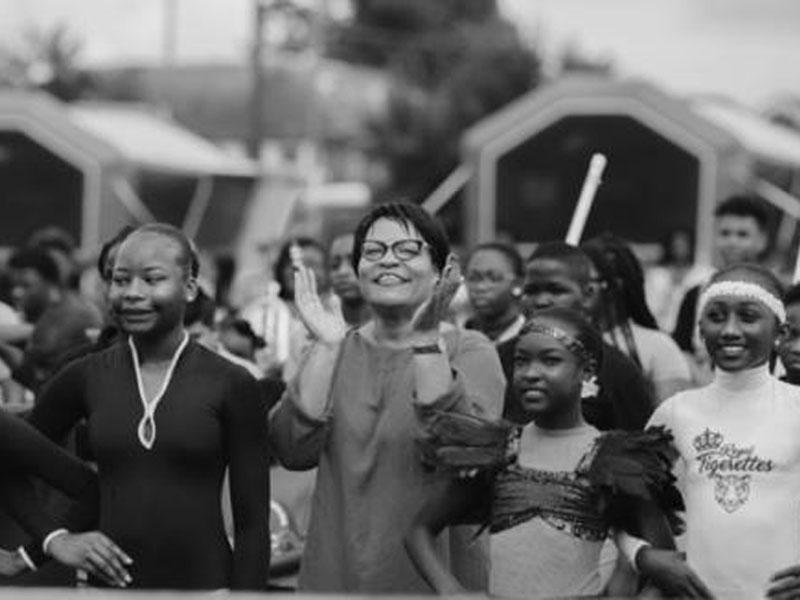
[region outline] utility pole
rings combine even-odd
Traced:
[[[165,81],[173,80],[176,69],[177,57],[178,0],[163,0],[163,19],[161,64]],[[160,111],[172,115],[172,105],[167,85],[164,85],[159,93],[157,99]]]
[[[169,69],[175,66],[177,50],[177,22],[178,0],[164,0],[163,44],[162,53],[162,58],[163,66]]]
[[[267,9],[262,0],[254,0],[254,24],[250,63],[251,71],[250,118],[250,133],[248,143],[248,154],[255,160],[259,160],[263,134],[263,112],[265,76],[264,78],[263,57],[264,45],[263,36]]]

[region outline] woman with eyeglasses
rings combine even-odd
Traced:
[[[272,414],[270,426],[279,459],[291,470],[319,467],[299,585],[305,591],[349,593],[426,593],[429,589],[404,552],[403,537],[413,518],[429,498],[438,475],[423,468],[414,439],[422,422],[439,411],[458,411],[490,417],[500,416],[505,381],[493,345],[480,333],[447,327],[441,320],[460,281],[443,228],[417,204],[395,203],[377,206],[362,219],[355,232],[353,262],[364,297],[374,316],[366,323],[349,331],[340,313],[326,311],[316,294],[313,275],[298,259],[295,264],[297,310],[315,341],[281,402]],[[469,546],[471,535],[453,530],[439,542],[450,543],[450,560],[466,587],[485,589],[487,570],[480,543]]]

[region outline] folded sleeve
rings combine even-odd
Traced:
[[[308,470],[317,466],[327,432],[330,415],[329,407],[321,417],[314,417],[305,413],[300,407],[296,399],[299,393],[299,387],[295,379],[288,387],[280,400],[269,415],[269,437],[271,450],[285,468],[292,470]]]
[[[490,419],[499,418],[502,412],[506,383],[499,357],[492,343],[483,335],[474,331],[465,330],[450,333],[445,339],[451,356],[451,367],[453,371],[453,379],[448,390],[433,402],[425,405],[415,404],[418,416],[426,418],[440,411],[455,411]]]

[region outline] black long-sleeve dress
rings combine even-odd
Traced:
[[[38,565],[44,558],[40,543],[47,534],[61,527],[77,530],[82,530],[93,526],[97,517],[98,499],[98,484],[96,474],[86,465],[72,456],[49,440],[19,417],[0,411],[0,505],[35,539],[26,546],[27,555]],[[29,477],[37,477],[49,485],[71,496],[77,502],[65,516],[52,515],[43,510],[31,481]]]
[[[143,414],[131,348],[124,341],[72,363],[54,377],[42,391],[30,421],[50,438],[61,439],[80,418],[87,418],[90,442],[98,464],[100,495],[99,527],[132,557],[132,587],[171,589],[265,589],[267,581],[269,544],[268,527],[269,492],[265,416],[256,381],[247,372],[195,343],[189,343],[180,357],[154,416],[155,432],[153,445],[149,450],[136,434]],[[225,468],[229,466],[236,549],[232,552],[223,527],[220,496]]]

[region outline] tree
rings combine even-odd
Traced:
[[[0,51],[2,66],[2,83],[10,86],[42,89],[65,101],[72,101],[90,94],[94,88],[94,82],[88,72],[78,66],[83,44],[82,40],[61,22],[48,29],[29,28],[22,36],[22,42],[18,48],[6,48]]]
[[[422,35],[444,30],[454,23],[472,22],[476,23],[497,18],[496,0],[352,0],[354,17],[351,22],[332,25],[327,33],[328,45],[327,53],[331,56],[356,63],[379,67],[386,66],[398,51],[402,52]]]
[[[591,74],[607,76],[611,75],[613,70],[613,65],[611,59],[607,57],[594,57],[584,54],[576,43],[570,43],[564,49],[561,54],[559,64],[559,70],[560,74]]]
[[[540,80],[540,61],[534,52],[522,43],[514,27],[499,16],[495,0],[354,0],[354,21],[329,34],[329,50],[333,55],[364,64],[386,67],[390,71],[393,83],[388,109],[384,117],[372,123],[371,132],[374,149],[388,161],[390,174],[389,193],[422,200],[458,163],[458,146],[461,135],[466,128],[536,86]]]

